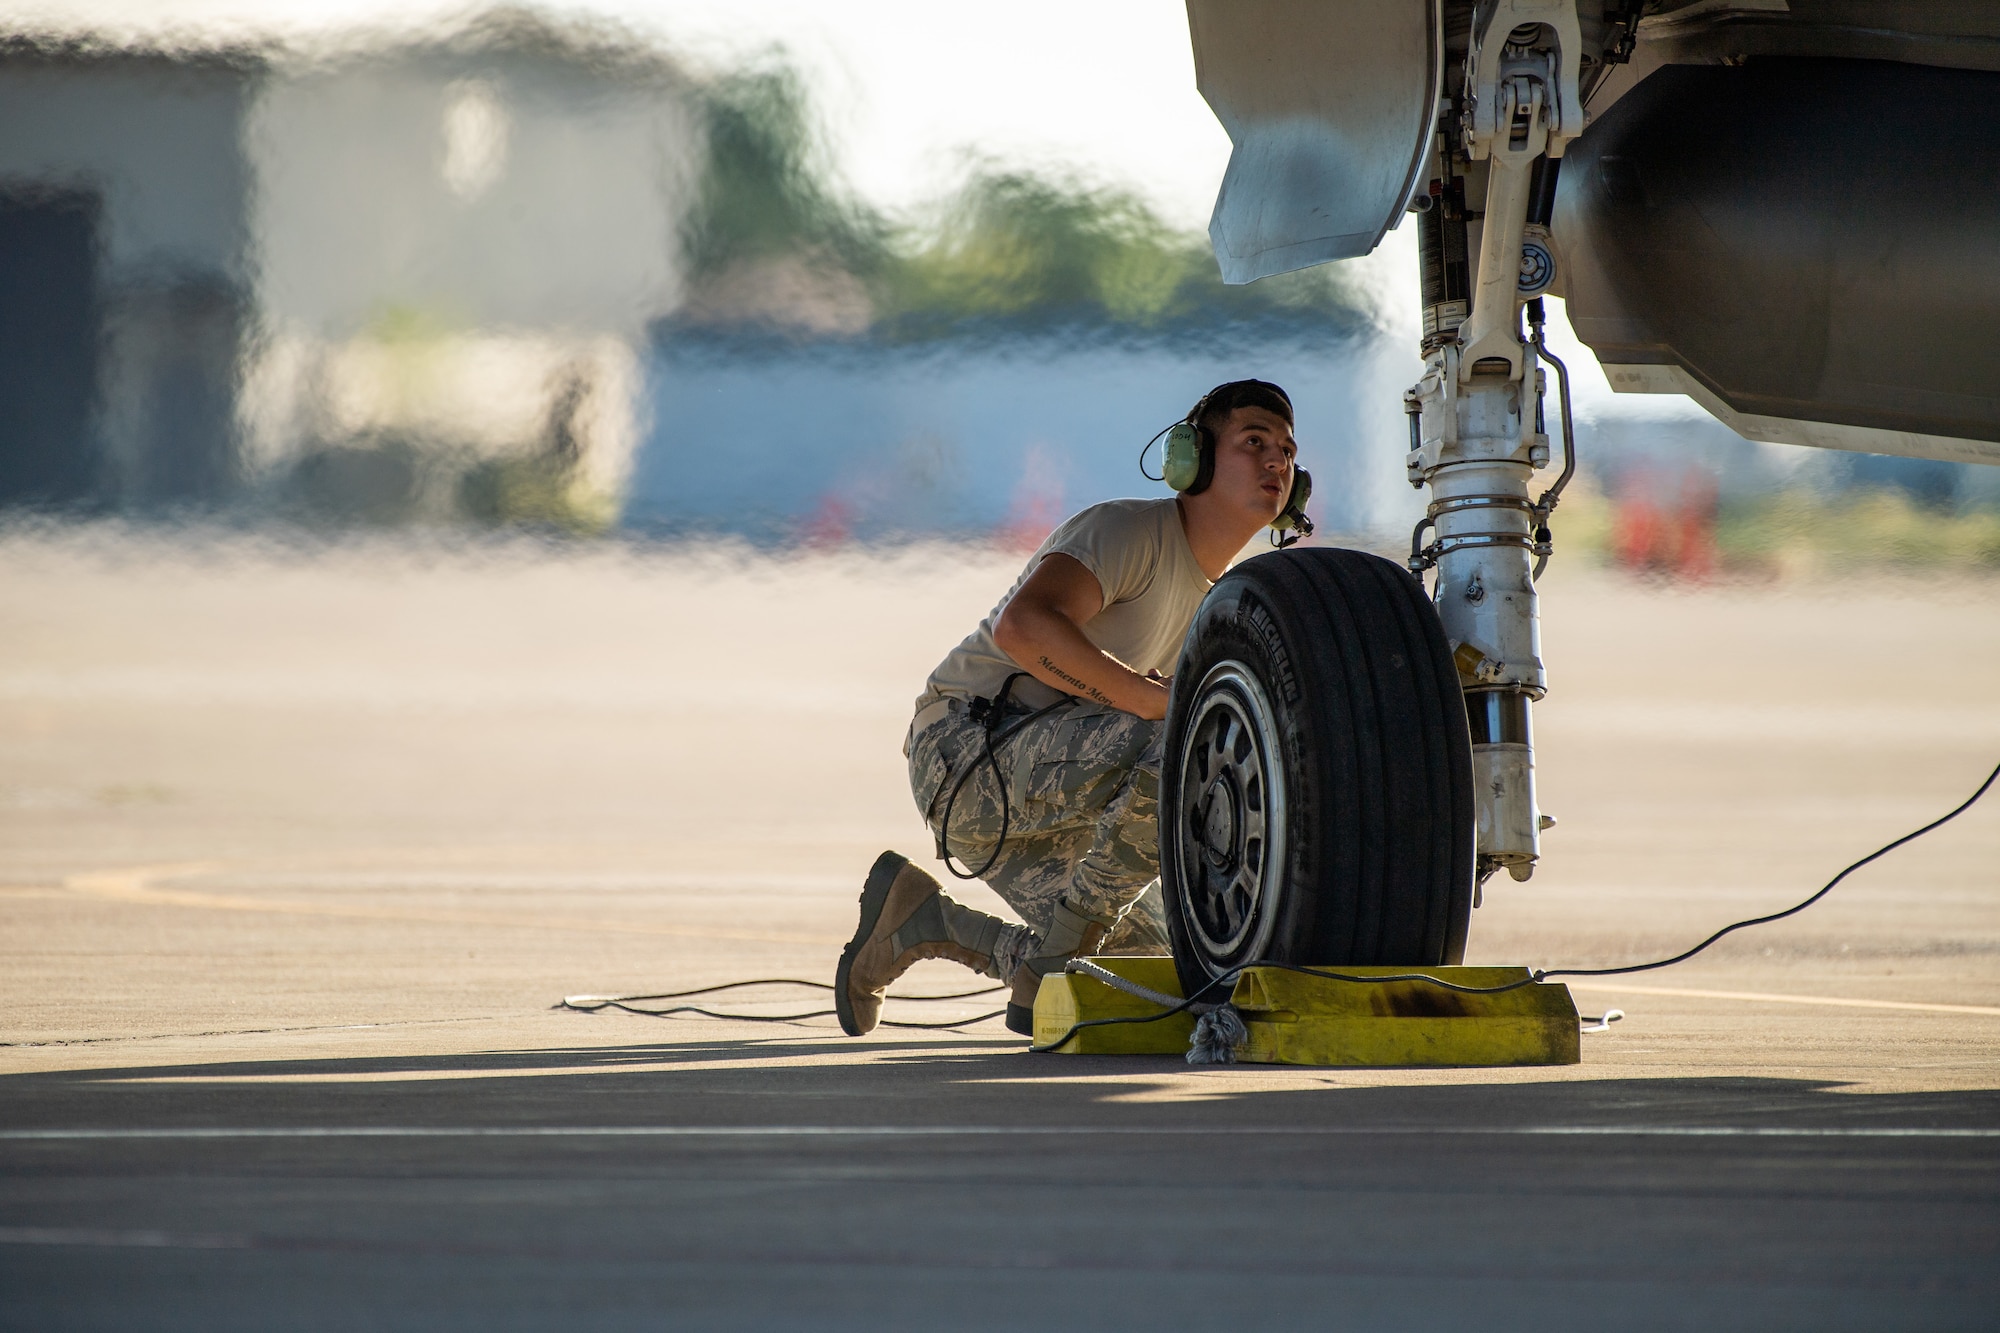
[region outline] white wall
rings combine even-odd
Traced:
[[[620,84],[575,70],[501,56],[397,57],[275,77],[251,116],[247,141],[258,184],[254,208],[261,307],[269,321],[335,338],[409,323],[444,329],[527,327],[638,335],[647,321],[673,310],[682,295],[677,229],[691,192],[697,129],[681,96],[665,82]]]

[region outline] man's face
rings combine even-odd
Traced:
[[[1296,446],[1290,427],[1276,414],[1259,406],[1236,408],[1216,432],[1214,474],[1210,489],[1218,502],[1262,527],[1278,516],[1290,494]]]

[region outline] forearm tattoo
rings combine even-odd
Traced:
[[[1116,706],[1110,698],[1095,687],[1064,671],[1053,663],[1047,656],[1043,655],[1039,659],[1040,665],[1053,675],[1072,686],[1078,691],[1101,703]]]

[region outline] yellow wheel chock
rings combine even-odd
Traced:
[[[1465,994],[1418,981],[1344,982],[1273,968],[1253,967],[1239,977],[1229,998],[1244,1020],[1250,1037],[1235,1055],[1240,1062],[1344,1067],[1561,1065],[1580,1063],[1579,1017],[1566,985],[1538,982],[1495,994]],[[1065,971],[1044,977],[1034,1008],[1036,1046],[1054,1043],[1077,1022],[1103,1018],[1145,1017],[1159,1012],[1159,1006],[1081,974]],[[1187,1052],[1196,1017],[1184,1012],[1158,1021],[1083,1028],[1057,1049],[1059,1053],[1180,1055]],[[1326,969],[1357,977],[1420,974],[1468,987],[1495,987],[1527,979],[1528,968],[1507,966],[1341,967]],[[1090,961],[1120,977],[1177,998],[1182,994],[1172,960],[1164,957],[1098,957]]]

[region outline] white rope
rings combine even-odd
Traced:
[[[1186,1062],[1193,1065],[1235,1063],[1237,1051],[1247,1044],[1249,1035],[1246,1025],[1239,1012],[1232,1005],[1223,1005],[1200,1017],[1192,1034]]]
[[[1216,1003],[1198,1002],[1186,1006],[1187,1011],[1199,1015],[1185,1059],[1191,1064],[1234,1064],[1236,1053],[1248,1042],[1248,1030],[1239,1012],[1228,1002]],[[1182,1007],[1181,997],[1167,995],[1120,976],[1086,959],[1073,957],[1065,963],[1065,971],[1086,976],[1112,988],[1167,1009]]]

